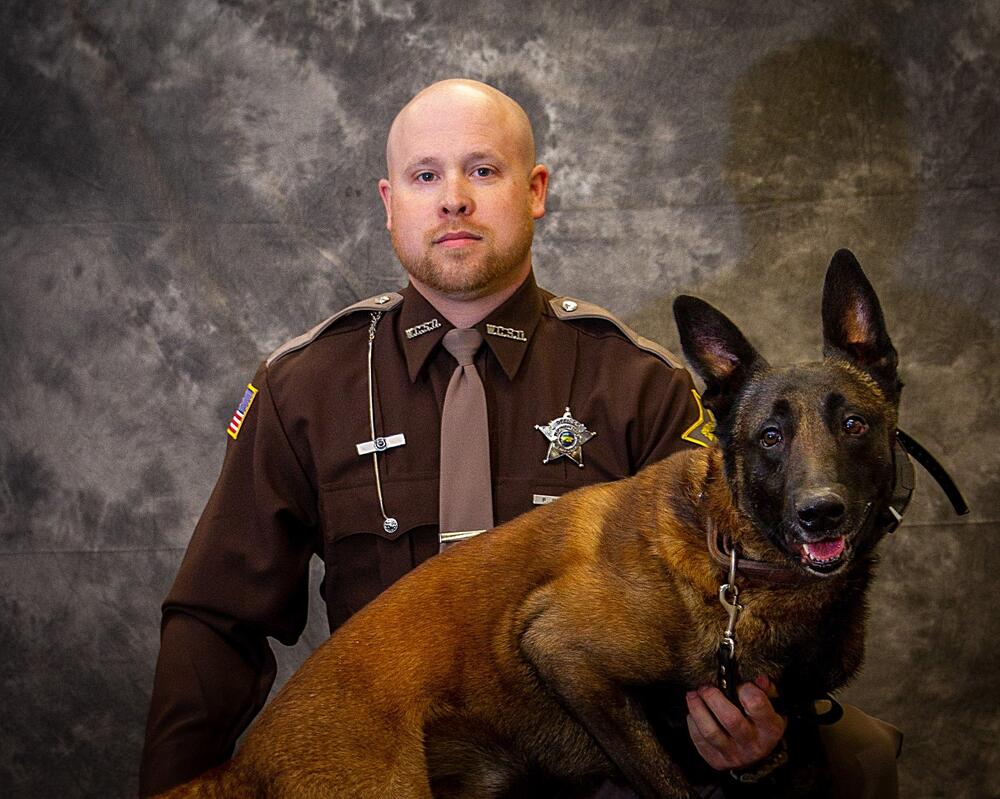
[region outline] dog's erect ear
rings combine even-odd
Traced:
[[[874,290],[853,253],[846,249],[841,249],[834,254],[827,272],[823,290],[822,311],[824,338],[824,354],[828,357],[844,357],[872,376],[891,400],[897,398],[901,387],[897,374],[897,354],[887,332],[882,311]]]
[[[706,384],[703,401],[720,419],[727,414],[734,399],[747,379],[754,371],[767,367],[767,363],[747,340],[732,321],[708,303],[692,296],[680,295],[674,300],[673,309],[684,354],[693,368]]]

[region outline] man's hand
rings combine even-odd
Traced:
[[[719,689],[713,686],[703,686],[696,691],[688,692],[686,698],[689,713],[687,720],[690,736],[698,752],[711,767],[717,770],[738,769],[747,767],[768,756],[784,736],[787,720],[775,712],[768,696],[776,696],[776,690],[768,678],[760,675],[751,683],[744,683],[738,687],[737,693],[746,715],[735,705],[731,703]]]

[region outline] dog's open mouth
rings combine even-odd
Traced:
[[[847,551],[846,541],[843,536],[838,536],[811,542],[799,542],[798,546],[803,563],[811,570],[821,573],[828,574],[838,569],[846,559]]]

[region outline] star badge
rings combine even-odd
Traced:
[[[543,463],[548,463],[564,456],[583,468],[582,446],[597,434],[588,430],[584,424],[574,419],[571,415],[569,406],[563,415],[552,420],[546,425],[535,425],[536,429],[540,431],[550,443],[548,451]]]

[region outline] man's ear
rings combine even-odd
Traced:
[[[378,181],[378,190],[384,206],[386,214],[386,228],[391,231],[392,227],[391,198],[391,184],[387,179],[383,178]]]
[[[736,397],[751,374],[768,367],[767,363],[747,340],[732,321],[708,303],[692,296],[680,295],[674,301],[673,310],[684,354],[693,368],[706,384],[706,390],[702,398],[705,405],[713,410],[720,420],[727,415]]]
[[[529,176],[530,205],[532,218],[537,220],[544,216],[546,199],[549,180],[549,170],[544,164],[536,164],[531,171]]]
[[[823,292],[822,311],[825,357],[843,357],[872,376],[891,400],[897,398],[901,387],[897,373],[897,354],[887,332],[882,311],[874,290],[853,253],[845,248],[834,253],[826,275]]]

